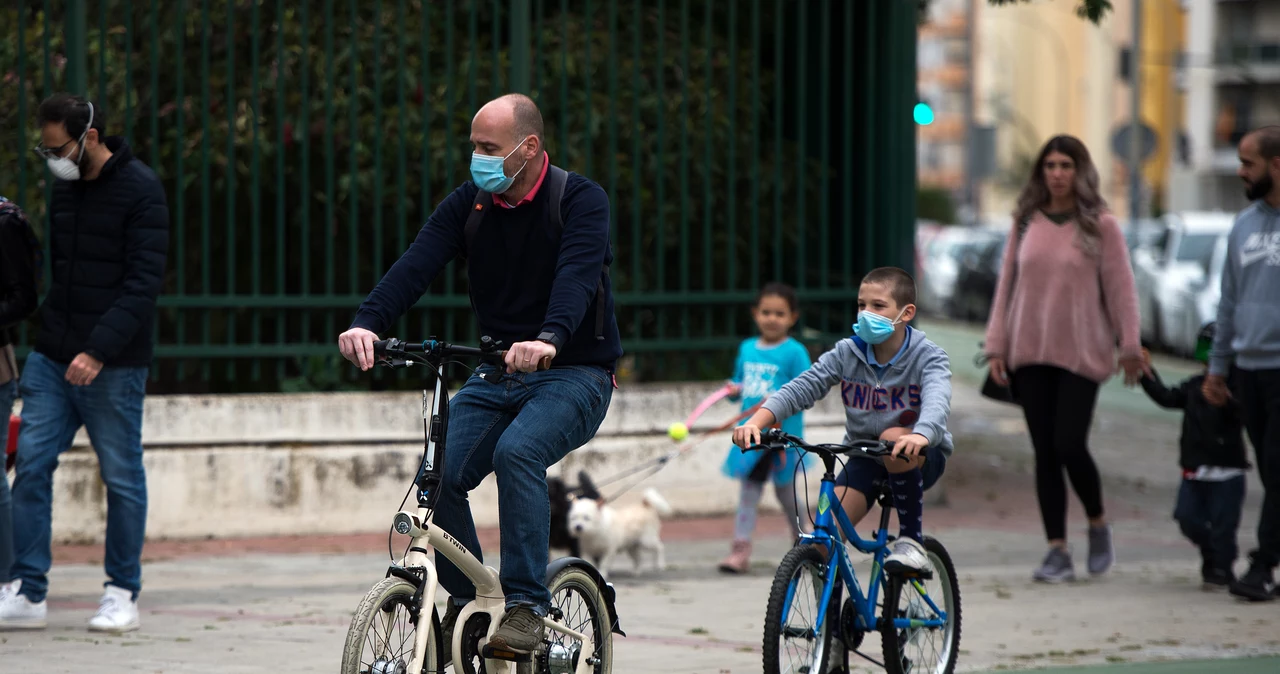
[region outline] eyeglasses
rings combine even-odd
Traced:
[[[49,148],[40,143],[32,149],[37,155],[45,159],[56,159],[61,158],[64,150],[68,145],[76,142],[73,138],[56,148]]]

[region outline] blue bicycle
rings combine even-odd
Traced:
[[[891,446],[879,440],[855,442],[851,445],[826,444],[812,445],[775,429],[762,432],[760,445],[750,449],[775,450],[794,448],[819,455],[825,467],[812,534],[803,534],[779,564],[771,589],[764,627],[763,660],[765,674],[799,673],[822,674],[848,671],[850,652],[884,667],[889,674],[953,674],[958,656],[961,620],[960,595],[956,571],[948,552],[938,540],[926,537],[923,543],[933,570],[906,574],[887,573],[882,566],[893,538],[886,533],[893,501],[886,481],[877,499],[881,509],[879,526],[871,540],[860,539],[835,494],[835,469],[838,455],[864,456],[878,461],[891,453]],[[844,544],[845,537],[856,550],[873,556],[870,578],[864,597]],[[881,632],[884,660],[883,664],[858,651],[866,633],[875,630]],[[849,597],[841,602],[842,588],[849,587]],[[882,605],[876,601],[881,588],[884,593]]]

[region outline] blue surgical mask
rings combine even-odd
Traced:
[[[891,337],[900,321],[902,315],[905,311],[905,306],[896,319],[892,320],[874,312],[866,310],[859,312],[858,320],[853,326],[854,334],[867,344],[876,345],[881,344]]]
[[[494,194],[501,194],[510,188],[515,178],[523,170],[524,165],[511,177],[506,176],[504,170],[504,162],[522,146],[527,136],[506,157],[498,157],[473,153],[470,169],[474,183],[482,190]]]

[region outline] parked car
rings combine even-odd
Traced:
[[[1221,289],[1221,280],[1227,257],[1228,233],[1217,235],[1206,265],[1202,267],[1195,265],[1187,267],[1184,272],[1166,281],[1164,285],[1164,295],[1159,303],[1162,324],[1161,331],[1165,338],[1165,346],[1176,354],[1192,355],[1195,349],[1197,334],[1204,324],[1215,320]]]
[[[959,320],[985,322],[990,313],[1005,246],[1008,238],[1008,232],[1002,229],[989,229],[973,230],[972,237],[962,249],[955,285],[954,295],[951,300],[951,315]]]
[[[956,285],[956,278],[959,271],[959,256],[969,233],[968,228],[953,226],[941,228],[922,245],[923,251],[918,282],[917,305],[922,312],[935,315],[949,315],[951,301]]]
[[[1130,255],[1137,293],[1140,323],[1140,336],[1144,343],[1154,346],[1157,341],[1158,328],[1156,324],[1155,289],[1156,279],[1161,272],[1169,253],[1168,249],[1173,235],[1166,220],[1162,220],[1166,227],[1160,233],[1147,242],[1137,242],[1136,247],[1131,249]]]
[[[1139,219],[1136,226],[1132,226],[1127,222],[1122,224],[1125,240],[1131,256],[1139,249],[1145,249],[1153,247],[1168,231],[1168,226],[1166,221],[1162,219]]]
[[[1173,296],[1189,284],[1206,277],[1218,238],[1230,230],[1234,216],[1224,212],[1187,212],[1166,215],[1167,231],[1156,238],[1151,247],[1138,249],[1132,257],[1139,304],[1142,339],[1153,347],[1166,346],[1170,324],[1163,317],[1165,306],[1173,303]]]

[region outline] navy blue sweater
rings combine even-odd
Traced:
[[[470,181],[461,185],[438,205],[412,243],[362,303],[351,326],[365,328],[385,338],[385,332],[418,300],[447,263],[463,254],[467,254],[471,298],[482,336],[491,336],[509,346],[517,342],[535,340],[544,330],[556,333],[562,344],[552,365],[597,365],[612,370],[622,352],[610,282],[601,267],[613,261],[609,243],[610,220],[608,196],[600,186],[585,177],[569,172],[561,203],[563,232],[555,232],[549,216],[549,191],[544,183],[531,201],[513,208],[488,207],[469,251],[465,251],[465,224],[479,189]],[[603,282],[606,316],[602,340],[595,335],[597,285]]]
[[[51,283],[40,313],[41,326],[34,349],[54,361],[67,364],[83,351],[100,360],[107,366],[140,367],[151,365],[157,297],[161,289],[167,255],[170,218],[163,186],[151,169],[135,157],[121,137],[108,137],[105,142],[112,153],[95,180],[55,181],[50,204]]]

